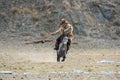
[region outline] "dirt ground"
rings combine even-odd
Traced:
[[[104,49],[96,48],[86,48],[86,49],[79,46],[79,48],[76,48],[74,47],[78,45],[74,43],[74,45],[72,46],[70,51],[68,52],[67,57],[65,62],[59,62],[61,63],[56,62],[56,53],[53,49],[53,47],[54,45],[49,46],[45,44],[28,44],[30,45],[21,44],[17,43],[17,45],[11,46],[12,42],[7,43],[7,45],[5,42],[1,42],[5,44],[3,46],[1,43],[2,48],[0,50],[0,80],[62,80],[60,79],[65,80],[120,80],[120,52],[119,48],[102,48]]]

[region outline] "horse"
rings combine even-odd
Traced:
[[[65,61],[67,52],[67,46],[68,40],[68,36],[64,35],[62,38],[62,40],[59,45],[59,47],[57,51],[57,62],[61,62],[60,61],[61,56],[63,58],[62,61],[62,62]]]

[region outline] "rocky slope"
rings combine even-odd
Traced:
[[[5,38],[9,36],[10,37],[17,37],[18,40],[21,37],[25,37],[25,40],[29,40],[35,38],[46,38],[48,37],[47,33],[51,32],[57,29],[58,28],[57,24],[58,24],[61,18],[66,18],[74,27],[74,34],[79,36],[80,37],[88,37],[100,39],[120,39],[120,28],[119,30],[120,22],[120,1],[118,0],[0,0],[0,37]]]

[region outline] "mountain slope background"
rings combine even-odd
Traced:
[[[87,1],[81,0],[37,0],[13,0],[0,0],[0,33],[5,32],[9,35],[22,36],[19,34],[25,33],[31,36],[32,39],[34,36],[41,37],[39,36],[43,37],[38,33],[44,34],[57,30],[60,19],[64,18],[68,20],[74,27],[74,34],[83,37],[87,37],[105,39],[119,39],[120,35],[120,28],[119,30],[120,22],[120,1],[118,0],[85,0]]]

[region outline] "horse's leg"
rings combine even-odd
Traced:
[[[57,55],[57,62],[60,62],[60,57],[58,52]]]
[[[62,62],[66,61],[65,60],[65,57],[63,57]]]
[[[62,60],[62,62],[65,61],[66,57],[64,56]]]
[[[57,56],[57,62],[60,62],[60,58],[61,57]]]
[[[64,55],[62,61],[62,62],[65,61],[66,57],[66,52],[65,50]]]

